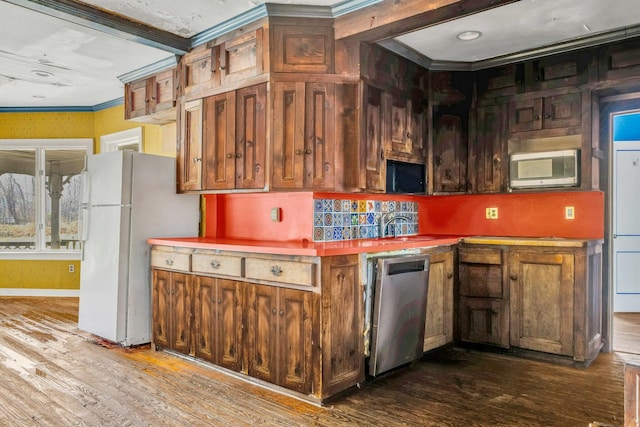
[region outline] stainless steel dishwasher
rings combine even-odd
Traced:
[[[375,286],[372,311],[371,348],[368,371],[370,376],[375,376],[421,357],[424,337],[429,267],[429,255],[406,255],[393,257],[374,258],[370,259],[370,283]]]

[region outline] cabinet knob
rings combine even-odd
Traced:
[[[236,153],[236,158],[242,158],[242,153]]]
[[[298,149],[296,151],[295,149],[295,153],[296,155],[300,155],[302,154],[302,150]]]
[[[514,281],[518,280],[518,276],[516,274],[512,274],[508,277],[510,277],[510,279]]]
[[[551,117],[551,115],[549,114],[545,114],[544,117],[546,119],[550,119]]]
[[[407,139],[411,139],[412,135],[411,137],[411,133],[407,132],[406,137]]]
[[[194,157],[193,159],[193,163],[197,163],[201,161],[201,158],[199,157]]]
[[[272,310],[272,314],[276,315],[274,314],[276,314],[276,310],[274,307]]]
[[[217,304],[221,304],[222,301],[221,298],[218,298],[217,302],[219,303]]]
[[[210,264],[212,268],[217,269],[220,267],[220,264],[218,260],[212,260]]]
[[[235,156],[231,153],[229,153],[225,156],[230,159],[234,157]]]
[[[381,150],[380,154],[380,158],[383,159],[384,159],[384,150]]]
[[[448,272],[447,274],[447,278],[450,279],[453,277],[453,272]]]
[[[281,317],[284,316],[284,311],[282,310],[280,310],[279,314]]]
[[[167,264],[165,265],[172,266],[174,263],[173,259],[172,259],[168,258],[170,259],[166,259],[165,263]]]
[[[275,276],[279,276],[281,275],[283,271],[281,267],[276,265],[273,265],[271,269],[271,273]]]
[[[540,120],[541,116],[539,115],[535,115],[535,120]]]
[[[310,149],[305,149],[305,154],[309,155],[310,154],[312,153],[312,150]]]

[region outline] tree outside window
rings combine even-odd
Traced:
[[[82,198],[81,187],[85,156],[91,149],[91,140],[20,140],[16,141],[0,140],[0,251],[36,251],[61,250],[80,250],[80,241],[79,206]],[[21,148],[15,148],[17,142]]]

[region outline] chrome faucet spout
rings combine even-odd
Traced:
[[[402,215],[395,215],[395,213],[389,212],[391,213],[386,213],[381,216],[379,223],[379,237],[382,238],[387,237],[386,231],[388,226],[393,222],[399,219],[410,221],[409,217]],[[395,236],[395,233],[392,234]]]

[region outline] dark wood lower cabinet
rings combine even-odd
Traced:
[[[171,349],[303,394],[321,401],[364,380],[364,359],[362,329],[362,293],[359,280],[358,255],[295,259],[284,257],[270,259],[260,258],[261,264],[252,263],[252,274],[260,273],[256,269],[263,264],[270,268],[272,263],[283,270],[277,275],[268,269],[260,283],[229,279],[207,275],[153,268],[153,345],[157,348]],[[208,260],[220,270],[236,264],[239,258],[217,254]],[[287,278],[298,285],[281,285],[272,281]],[[202,268],[202,259],[195,264],[187,263],[192,268]],[[320,283],[314,287],[309,283]]]
[[[458,295],[459,340],[494,345],[512,349],[537,352],[541,357],[545,354],[572,358],[577,365],[588,365],[596,356],[602,347],[601,327],[602,323],[602,290],[601,286],[602,250],[602,240],[549,240],[533,239],[529,246],[524,239],[496,238],[467,238],[459,247],[459,267],[460,279]],[[491,241],[495,244],[479,244],[471,242]]]
[[[194,348],[195,356],[232,370],[241,371],[243,367],[242,360],[243,318],[244,294],[244,283],[232,280],[200,276],[193,276],[195,283],[194,302]]]
[[[153,269],[152,292],[152,315],[153,343],[159,346],[169,348],[184,354],[189,354],[191,346],[191,296],[190,275],[182,273],[157,269]]]
[[[312,379],[311,357],[312,353],[312,320],[311,316],[314,293],[265,285],[249,285],[247,333],[248,375],[294,390],[307,394],[311,391]]]

